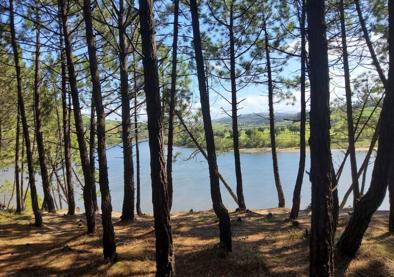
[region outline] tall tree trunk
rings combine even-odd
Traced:
[[[97,147],[99,167],[99,181],[101,196],[101,202],[103,233],[103,239],[104,257],[112,261],[116,259],[117,256],[116,251],[115,236],[112,221],[112,208],[108,177],[108,170],[106,152],[105,127],[105,113],[103,103],[96,51],[96,44],[93,31],[91,9],[91,5],[90,0],[84,0],[83,11],[85,24],[87,45],[88,49],[89,63],[92,86],[92,91],[97,117]]]
[[[16,131],[15,152],[15,160],[14,162],[15,176],[16,198],[16,213],[20,213],[22,209],[21,206],[21,197],[19,177],[19,147],[20,141],[19,137],[20,133],[20,116],[19,107],[17,104],[17,114]],[[22,147],[23,149],[23,144]]]
[[[119,32],[119,50],[120,72],[120,89],[122,108],[122,132],[123,154],[124,176],[124,195],[121,219],[123,221],[130,221],[134,220],[134,199],[135,193],[134,180],[133,151],[131,129],[131,120],[130,105],[128,71],[128,55],[127,57],[128,47],[126,37],[126,19],[125,0],[120,0],[119,3],[118,26]]]
[[[61,85],[62,107],[63,133],[64,149],[64,154],[66,179],[67,197],[68,211],[68,215],[75,215],[75,208],[74,187],[72,181],[72,171],[71,148],[71,134],[69,116],[70,111],[67,106],[67,81],[66,60],[66,56],[64,48],[63,38],[63,34],[62,21],[59,17],[60,38],[61,56]]]
[[[394,125],[394,63],[394,2],[390,0],[388,4],[389,10],[389,33],[388,38],[389,42],[389,73],[388,80],[386,84],[386,95],[383,104],[380,121],[379,136],[377,154],[372,175],[371,183],[368,191],[360,200],[357,204],[347,226],[346,227],[338,242],[337,246],[343,254],[351,257],[355,255],[361,244],[363,236],[368,226],[372,216],[382,202],[386,193],[387,185],[390,181],[390,175],[393,171],[394,159],[394,145],[393,141],[394,133],[394,128],[391,127]]]
[[[347,43],[345,21],[344,3],[343,0],[340,0],[340,15],[341,31],[342,49],[343,65],[344,69],[345,87],[346,99],[348,136],[348,140],[350,159],[352,181],[353,191],[353,206],[354,208],[360,196],[359,189],[359,185],[357,171],[357,166],[355,148],[354,126],[353,122],[352,97],[350,75],[348,56]]]
[[[97,127],[96,120],[96,115],[93,96],[92,98],[91,104],[90,125],[89,146],[89,152],[90,168],[92,179],[93,184],[92,191],[92,199],[94,211],[98,211],[97,193],[96,190],[96,167],[95,156],[96,142],[95,144],[96,136],[96,131]]]
[[[156,244],[156,265],[157,269],[156,276],[175,276],[175,260],[171,227],[170,222],[170,215],[168,201],[168,191],[163,142],[163,133],[159,83],[158,65],[157,62],[155,37],[154,33],[153,0],[139,0],[140,28],[142,43],[143,62],[144,72],[144,88],[146,96],[146,104],[148,119],[151,176],[152,186],[152,196],[155,226]]]
[[[228,27],[229,31],[230,47],[230,69],[231,91],[232,101],[231,99],[232,111],[232,127],[233,149],[235,165],[235,169],[237,186],[236,188],[237,194],[238,206],[240,210],[246,210],[246,206],[244,198],[243,189],[243,185],[241,165],[240,155],[238,121],[238,112],[237,89],[236,64],[235,51],[234,25],[234,14],[233,16],[234,2],[236,1],[231,1],[230,6],[230,23]]]
[[[2,154],[3,136],[3,122],[1,118],[0,119],[0,159]]]
[[[140,217],[142,215],[141,206],[141,201],[140,197],[141,197],[140,175],[140,161],[139,142],[138,109],[138,97],[137,86],[136,61],[133,53],[133,68],[134,90],[134,130],[135,145],[136,151],[136,186],[137,190],[136,195],[136,207],[137,213]]]
[[[54,213],[56,212],[56,208],[54,202],[54,200],[51,194],[51,187],[48,173],[44,142],[41,123],[41,105],[40,100],[41,80],[40,55],[40,50],[41,46],[40,41],[40,18],[39,13],[37,8],[36,13],[36,25],[35,23],[36,31],[36,37],[35,62],[34,81],[34,95],[35,129],[37,148],[38,152],[41,175],[42,183],[44,194],[45,207],[47,208],[49,212]]]
[[[210,177],[210,184],[211,196],[213,204],[213,208],[219,220],[220,238],[220,246],[226,251],[232,251],[232,240],[230,218],[227,210],[223,204],[220,191],[218,171],[214,138],[210,112],[209,96],[207,88],[203,54],[202,50],[200,29],[199,22],[199,15],[198,6],[196,0],[190,0],[190,6],[192,19],[193,35],[193,40],[195,55],[195,59],[197,67],[198,82],[199,86],[201,107],[202,111],[204,127]]]
[[[393,233],[394,231],[394,172],[393,174],[394,168],[394,162],[392,162],[393,165],[391,170],[391,174],[389,178],[389,188],[388,186],[389,192],[389,201],[390,205],[389,222],[389,232]]]
[[[301,0],[301,18],[300,22],[301,42],[301,74],[300,78],[301,92],[301,97],[300,102],[301,106],[300,121],[300,155],[298,171],[297,175],[296,182],[293,194],[293,199],[292,208],[290,214],[290,219],[296,219],[298,216],[300,208],[301,192],[302,185],[304,176],[306,156],[306,141],[305,137],[306,133],[306,106],[305,91],[306,69],[306,38],[305,25],[306,17],[305,0]]]
[[[28,189],[29,189],[29,185],[27,185],[25,193],[23,188],[24,186],[24,161],[25,147],[23,147],[24,145],[24,137],[22,136],[22,147],[21,159],[20,178],[20,186],[21,192],[20,190],[21,196],[21,208],[23,212],[25,209],[25,203],[27,195]]]
[[[310,177],[312,185],[312,209],[311,228],[310,251],[310,276],[333,276],[334,272],[334,246],[335,224],[334,198],[332,190],[335,186],[335,180],[332,166],[330,144],[330,136],[329,132],[330,126],[329,85],[328,52],[326,35],[325,12],[325,0],[307,0],[307,7],[309,50],[311,97],[310,127],[311,171]]]
[[[27,120],[22,89],[22,85],[21,70],[19,62],[19,56],[18,47],[16,39],[15,25],[14,20],[14,0],[9,0],[10,17],[10,21],[11,41],[13,52],[15,68],[17,83],[17,94],[19,110],[21,118],[24,138],[25,142],[27,159],[28,165],[29,179],[31,194],[32,207],[35,218],[35,226],[40,227],[42,226],[42,215],[38,205],[37,192],[35,182],[35,178],[33,158],[30,138],[29,135],[29,128]]]
[[[269,111],[270,134],[271,148],[272,156],[273,168],[275,183],[278,195],[278,207],[280,208],[285,207],[285,199],[281,183],[279,172],[277,154],[276,148],[275,127],[273,96],[273,85],[271,65],[270,57],[269,44],[268,34],[267,29],[266,22],[264,22],[265,42],[266,65],[267,69],[268,79],[268,89]]]
[[[177,71],[178,31],[179,27],[178,25],[179,7],[179,0],[174,0],[174,20],[173,27],[172,64],[171,80],[170,97],[169,109],[168,124],[167,154],[167,180],[168,184],[169,204],[169,208],[171,211],[173,199],[173,188],[172,169],[173,157],[174,125],[174,114],[176,102],[176,93]]]
[[[94,186],[94,182],[92,178],[88,152],[84,137],[84,130],[78,91],[77,83],[72,55],[72,49],[71,42],[68,30],[66,6],[66,0],[58,0],[59,10],[62,22],[64,40],[65,42],[65,48],[67,63],[69,81],[73,106],[75,124],[80,156],[85,183],[83,189],[83,194],[86,218],[87,218],[87,234],[94,233],[95,229],[95,217],[92,199],[92,189]]]

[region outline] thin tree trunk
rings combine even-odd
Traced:
[[[130,221],[134,220],[134,205],[135,207],[134,198],[135,194],[134,179],[133,154],[133,150],[131,130],[131,122],[130,105],[128,71],[128,55],[127,57],[128,46],[126,38],[126,19],[125,0],[120,0],[119,3],[118,26],[119,32],[119,50],[120,72],[120,89],[122,108],[122,141],[123,145],[124,187],[124,195],[121,219],[123,221]]]
[[[136,156],[136,186],[137,190],[136,195],[136,207],[137,213],[140,217],[142,215],[141,206],[141,201],[140,197],[141,197],[140,175],[140,161],[139,142],[138,109],[138,97],[137,86],[136,65],[136,61],[133,53],[133,68],[134,90],[134,136],[135,140]]]
[[[29,189],[29,185],[27,185],[25,193],[24,192],[23,188],[24,186],[24,161],[25,147],[23,147],[24,145],[24,138],[22,135],[22,146],[21,160],[20,179],[20,184],[21,192],[20,190],[21,196],[21,207],[22,211],[25,210],[25,203],[27,195],[28,189]]]
[[[35,183],[35,179],[33,159],[30,137],[29,136],[29,127],[27,121],[23,95],[22,90],[22,86],[21,71],[19,63],[19,56],[18,47],[16,39],[15,25],[14,20],[14,0],[9,0],[10,8],[10,21],[11,41],[13,52],[15,67],[16,76],[17,82],[17,90],[19,110],[21,118],[24,138],[25,142],[27,159],[28,163],[29,180],[31,193],[32,207],[35,218],[35,226],[40,227],[42,226],[42,215],[38,205],[37,192]]]
[[[51,192],[51,187],[49,179],[48,172],[46,156],[45,151],[44,140],[42,131],[41,116],[41,106],[40,99],[41,81],[40,54],[40,50],[41,46],[40,41],[40,18],[39,13],[37,8],[36,11],[36,25],[35,23],[36,31],[36,39],[35,60],[34,83],[34,95],[35,129],[37,148],[38,152],[41,175],[43,189],[44,195],[45,206],[49,212],[54,213],[56,212],[56,208],[54,202]]]
[[[328,49],[326,35],[325,12],[325,0],[308,0],[307,5],[310,71],[311,101],[310,121],[311,129],[310,137],[311,161],[311,173],[310,177],[312,185],[312,210],[311,227],[310,250],[310,276],[334,276],[334,239],[336,222],[335,197],[332,190],[335,186],[335,174],[332,165],[330,145],[330,135],[329,131],[330,127],[329,86]]]
[[[230,23],[228,27],[229,31],[230,47],[230,69],[231,91],[232,101],[231,99],[232,113],[232,127],[233,149],[235,166],[236,180],[237,183],[236,188],[237,194],[238,206],[240,211],[246,210],[246,206],[244,198],[243,189],[242,171],[241,166],[239,141],[238,118],[238,111],[237,88],[236,66],[235,49],[234,26],[234,14],[233,16],[234,2],[236,1],[231,1],[230,8]]]
[[[88,152],[84,138],[84,130],[82,117],[79,99],[79,95],[75,73],[74,64],[72,58],[72,48],[68,29],[66,8],[66,4],[65,0],[58,0],[59,10],[62,22],[64,40],[65,42],[65,49],[67,62],[69,82],[71,91],[71,95],[73,106],[75,124],[80,156],[85,183],[83,189],[83,195],[85,208],[85,212],[87,220],[87,234],[94,233],[95,229],[95,217],[92,199],[92,189],[94,185],[94,182],[91,175],[89,157]]]
[[[66,180],[67,193],[68,215],[75,215],[75,208],[74,187],[72,181],[72,172],[71,149],[71,132],[70,127],[71,123],[69,119],[69,113],[71,113],[67,106],[67,86],[66,57],[64,47],[63,38],[62,21],[59,17],[60,38],[61,54],[61,87],[62,99],[63,133],[64,149],[64,153]]]
[[[346,104],[348,135],[348,140],[350,159],[352,181],[353,191],[353,206],[354,208],[360,196],[359,189],[359,185],[357,173],[357,167],[355,147],[354,128],[353,120],[352,101],[352,95],[351,86],[349,65],[348,56],[347,43],[345,21],[344,3],[343,0],[340,0],[340,18],[341,30],[342,50],[343,64],[344,70],[345,86],[346,100]]]
[[[96,171],[95,152],[96,146],[95,142],[96,136],[96,128],[97,130],[95,113],[94,99],[92,98],[91,106],[90,123],[89,147],[89,151],[90,169],[93,182],[92,193],[92,199],[94,211],[98,211],[98,206],[96,188]]]
[[[168,202],[168,189],[163,145],[162,118],[160,96],[159,79],[154,30],[153,5],[153,0],[139,0],[140,29],[142,42],[143,63],[144,71],[144,86],[146,97],[146,103],[148,118],[148,122],[151,176],[152,186],[152,198],[154,214],[156,242],[156,267],[157,269],[156,276],[175,276],[175,260],[171,227],[170,222],[170,214]]]
[[[20,141],[19,137],[20,133],[20,115],[19,108],[17,105],[17,114],[16,131],[15,152],[15,159],[14,163],[15,175],[14,173],[15,178],[16,198],[16,213],[20,213],[22,209],[21,206],[21,197],[19,177],[19,147]],[[23,149],[23,144],[22,147]]]
[[[306,40],[305,25],[306,17],[305,0],[301,0],[301,19],[300,23],[301,35],[301,74],[300,78],[301,90],[301,97],[300,101],[301,106],[300,121],[300,155],[299,164],[296,182],[293,194],[293,199],[292,208],[290,214],[290,219],[296,219],[298,216],[300,208],[301,192],[302,185],[304,176],[306,156],[306,141],[305,137],[306,133],[306,106],[305,91],[306,69]]]
[[[359,170],[358,169],[357,177],[359,178],[364,171],[364,176],[368,167],[369,161],[375,146],[378,139],[378,133],[375,129],[375,132],[372,138],[371,143],[365,158]],[[353,190],[353,183],[352,183],[349,188],[346,192],[340,205],[340,208],[344,208],[348,198]],[[363,176],[363,183],[361,191],[361,195],[363,195],[364,187],[364,183],[365,181]]]
[[[192,133],[187,126],[180,114],[175,109],[175,113],[177,116],[179,121],[184,128],[186,132],[194,143],[197,148],[206,160],[208,161],[208,155]],[[223,177],[220,173],[219,171],[218,173],[219,179],[220,179],[227,190],[237,205],[238,205],[238,201],[237,197]]]
[[[390,180],[390,174],[392,174],[394,161],[393,157],[394,153],[394,144],[392,139],[394,136],[394,130],[392,127],[394,123],[394,95],[393,91],[394,87],[394,2],[390,0],[388,4],[389,10],[389,30],[388,41],[389,47],[389,75],[386,87],[386,95],[383,104],[380,121],[379,136],[377,154],[372,175],[371,183],[368,191],[360,200],[357,204],[351,217],[345,229],[338,242],[337,246],[341,253],[351,257],[355,255],[361,244],[363,236],[368,226],[372,216],[382,202],[386,193],[387,185]]]
[[[202,111],[208,160],[210,179],[211,196],[213,204],[213,208],[219,220],[220,238],[220,246],[226,251],[232,251],[232,240],[230,218],[227,210],[223,204],[221,196],[215,147],[213,130],[212,125],[210,111],[209,97],[207,88],[203,54],[202,50],[198,6],[196,0],[191,0],[190,4],[192,20],[193,34],[193,40],[199,87],[201,107]]]
[[[278,163],[276,147],[275,128],[274,110],[273,97],[274,97],[273,93],[273,85],[271,65],[270,56],[269,46],[269,42],[266,23],[264,21],[265,41],[265,45],[266,63],[268,78],[268,89],[269,111],[270,135],[272,156],[273,168],[275,183],[278,195],[278,207],[280,208],[285,207],[285,199],[280,179]]]
[[[378,72],[379,77],[386,89],[387,81],[387,79],[384,74],[381,66],[376,54],[369,36],[369,33],[366,27],[366,24],[362,14],[361,6],[359,0],[354,0],[354,1],[356,8],[357,13],[361,27],[363,34],[365,40],[371,56],[372,60],[377,72]]]
[[[168,128],[167,151],[167,177],[169,200],[169,208],[171,211],[173,199],[173,188],[172,169],[173,157],[174,125],[174,113],[176,102],[176,91],[177,73],[178,33],[179,25],[178,27],[179,7],[179,0],[174,0],[174,20],[173,27],[172,64],[171,80],[170,97],[169,109],[168,122]]]
[[[103,242],[104,258],[114,261],[117,256],[116,251],[115,236],[112,221],[112,208],[108,177],[108,170],[106,152],[105,127],[105,113],[103,103],[100,80],[98,68],[98,63],[96,55],[96,44],[93,31],[91,9],[91,5],[90,0],[84,0],[83,10],[86,33],[86,38],[88,50],[90,71],[92,86],[92,91],[97,117],[97,147],[99,167],[99,181],[101,196],[101,202],[103,233]]]
[[[393,233],[394,231],[394,172],[393,174],[394,168],[394,162],[392,162],[391,173],[390,177],[389,178],[389,184],[388,188],[389,192],[390,213],[389,214],[389,232]]]

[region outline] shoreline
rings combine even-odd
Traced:
[[[251,154],[254,153],[262,153],[271,152],[271,148],[269,147],[265,147],[261,148],[240,148],[240,152],[243,153]],[[286,148],[276,148],[277,152],[288,153],[290,153],[299,152],[299,148],[295,147],[290,147]],[[356,148],[356,152],[366,152],[370,149],[367,147],[358,147],[360,148]],[[345,151],[348,149],[338,148],[331,148],[331,151]],[[311,148],[307,147],[305,152],[309,152]],[[226,152],[231,152],[234,150],[229,150],[227,151],[223,151]],[[376,150],[376,149],[377,148],[373,149]]]

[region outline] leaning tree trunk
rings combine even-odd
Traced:
[[[275,183],[278,195],[278,207],[285,207],[285,199],[280,179],[278,163],[276,147],[275,128],[274,110],[273,97],[273,85],[271,65],[270,56],[268,35],[266,23],[264,21],[265,42],[265,46],[266,62],[268,78],[268,89],[269,111],[270,135],[272,156],[273,168]]]
[[[128,71],[128,65],[126,31],[126,19],[125,0],[120,0],[119,5],[118,21],[119,37],[119,50],[120,72],[120,89],[122,108],[122,136],[123,150],[124,182],[124,195],[121,219],[123,221],[130,221],[134,220],[134,196],[135,192],[134,181],[133,155],[133,151],[131,131],[131,124],[130,101],[129,94]]]
[[[361,244],[363,236],[368,226],[373,214],[378,208],[384,199],[386,193],[387,185],[390,181],[390,175],[392,172],[394,161],[394,142],[393,144],[394,130],[393,126],[394,124],[394,68],[394,2],[389,0],[389,34],[388,38],[389,50],[389,73],[388,80],[386,84],[386,95],[383,104],[380,121],[379,132],[378,148],[376,157],[370,186],[368,191],[360,200],[356,206],[349,222],[339,240],[337,246],[341,253],[351,257],[355,255]]]
[[[72,181],[72,169],[71,146],[71,132],[70,127],[69,116],[70,110],[68,110],[67,101],[67,80],[66,63],[66,59],[63,42],[63,38],[62,23],[59,18],[59,26],[61,54],[61,85],[62,107],[63,135],[64,147],[65,172],[65,176],[67,191],[67,198],[68,210],[67,215],[75,215],[75,206],[74,189]]]
[[[51,194],[51,187],[48,172],[47,163],[44,144],[44,140],[42,131],[41,116],[41,106],[40,99],[41,81],[40,54],[40,50],[41,46],[40,41],[40,20],[37,9],[36,14],[36,43],[35,56],[34,85],[34,89],[33,91],[34,95],[35,129],[37,148],[38,152],[41,175],[43,189],[44,195],[45,206],[50,213],[55,213],[56,211],[54,200]]]
[[[94,233],[95,229],[95,217],[92,199],[92,189],[94,186],[94,182],[92,178],[90,167],[89,156],[84,136],[84,130],[78,91],[77,83],[72,55],[72,50],[71,41],[68,29],[66,9],[66,0],[58,0],[59,11],[62,23],[64,40],[68,71],[68,78],[70,86],[74,115],[75,124],[80,156],[85,183],[83,189],[83,194],[86,218],[87,218],[87,234]]]
[[[223,204],[220,191],[217,161],[216,158],[216,154],[213,131],[210,112],[209,96],[207,88],[203,54],[202,50],[200,29],[199,22],[199,15],[198,6],[196,0],[191,0],[190,5],[192,20],[194,49],[195,53],[195,59],[197,67],[197,72],[200,96],[201,107],[202,111],[208,160],[210,179],[211,196],[213,204],[213,208],[219,220],[220,238],[220,246],[226,251],[232,251],[232,240],[230,218],[227,210]]]
[[[354,0],[355,5],[360,24],[363,34],[365,40],[373,63],[381,81],[385,87],[387,83],[387,79],[383,72],[383,70],[381,66],[375,51],[372,44],[366,25],[365,20],[363,16],[361,7],[360,2],[359,0]]]
[[[346,104],[348,135],[348,140],[350,159],[352,181],[353,191],[353,206],[354,208],[360,196],[359,187],[358,177],[357,172],[357,166],[355,148],[355,139],[353,119],[352,102],[352,97],[350,75],[348,56],[347,43],[345,22],[344,1],[340,0],[340,14],[341,32],[342,48],[342,52],[344,72],[345,84]]]
[[[105,114],[102,96],[100,79],[99,75],[97,58],[96,53],[96,44],[94,36],[90,0],[84,0],[83,11],[85,25],[87,46],[88,48],[89,63],[92,86],[92,91],[97,117],[97,149],[99,168],[99,181],[101,196],[101,209],[103,232],[103,250],[104,258],[114,261],[117,257],[114,230],[112,222],[112,212],[111,197],[109,188],[107,160],[106,153],[105,118]]]
[[[155,36],[154,33],[153,0],[139,0],[140,29],[142,42],[143,63],[144,71],[144,88],[146,96],[146,106],[148,118],[148,125],[149,137],[151,177],[152,185],[152,196],[154,215],[156,242],[156,267],[157,269],[156,276],[175,276],[175,260],[171,227],[170,222],[170,215],[168,201],[168,191],[163,144],[163,133],[159,81],[158,66],[157,62]]]
[[[17,98],[19,109],[22,124],[24,139],[25,143],[28,166],[29,179],[31,194],[32,207],[35,218],[35,226],[40,227],[42,226],[42,216],[41,211],[38,204],[37,193],[35,181],[34,164],[30,138],[29,133],[29,128],[27,120],[22,90],[21,67],[20,69],[18,47],[16,39],[15,25],[14,20],[14,0],[9,0],[10,19],[10,23],[11,41],[13,52],[17,85]]]
[[[333,276],[334,272],[334,239],[336,222],[335,221],[336,213],[334,209],[334,198],[332,190],[335,186],[335,179],[332,166],[330,143],[330,132],[329,82],[328,51],[326,35],[325,12],[325,0],[308,0],[307,5],[308,30],[309,46],[310,80],[311,91],[310,132],[311,168],[310,178],[312,185],[312,208],[311,227],[310,250],[310,276]]]
[[[173,197],[173,188],[172,169],[173,157],[174,125],[174,112],[175,110],[177,73],[177,65],[178,37],[178,33],[179,25],[178,27],[179,7],[179,0],[174,0],[174,19],[173,28],[172,65],[171,79],[170,98],[169,108],[168,125],[167,153],[167,180],[168,184],[169,204],[170,211],[172,207]]]
[[[290,214],[290,219],[296,219],[298,216],[300,208],[301,192],[302,185],[304,176],[306,156],[306,141],[305,137],[306,129],[306,103],[305,94],[306,60],[306,40],[305,23],[306,19],[305,0],[301,0],[301,19],[300,23],[301,35],[301,74],[300,78],[301,92],[301,97],[300,101],[301,106],[300,121],[300,155],[298,171],[297,175],[296,182],[293,194],[293,199],[292,208]]]
[[[244,198],[243,189],[242,171],[241,167],[240,152],[239,140],[238,119],[238,111],[237,88],[236,66],[235,49],[234,24],[234,13],[233,15],[234,4],[231,0],[230,13],[229,35],[230,43],[230,70],[231,90],[232,122],[232,127],[233,149],[235,166],[236,180],[237,183],[236,188],[237,194],[238,206],[240,210],[246,210],[246,206]]]

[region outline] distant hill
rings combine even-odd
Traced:
[[[265,125],[269,124],[269,114],[267,113],[251,113],[249,114],[243,114],[239,116],[238,121],[239,125],[247,126],[254,125]],[[276,123],[280,123],[286,121],[298,121],[300,117],[300,113],[288,113],[279,112],[275,113],[275,121]],[[225,117],[214,120],[214,123],[225,124],[231,124],[231,118],[227,116]]]

